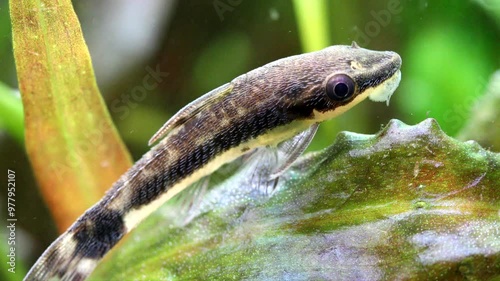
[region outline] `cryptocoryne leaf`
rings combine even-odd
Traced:
[[[197,209],[198,214],[187,225],[183,224],[175,204],[168,204],[150,217],[96,270],[92,280],[371,280],[498,280],[500,273],[500,154],[489,152],[474,142],[460,142],[445,135],[434,120],[428,119],[415,126],[409,126],[395,120],[375,136],[341,132],[334,145],[318,153],[305,155],[281,177],[276,190],[271,193],[261,192],[252,185],[245,168],[231,175],[208,191]],[[261,161],[256,167],[267,168]]]
[[[20,91],[24,108],[26,149],[41,190],[55,218],[60,231],[65,230],[81,213],[98,200],[111,185],[131,164],[130,158],[110,119],[96,84],[89,54],[82,35],[81,29],[70,0],[51,1],[47,0],[10,0],[10,7],[13,35],[14,52]]]

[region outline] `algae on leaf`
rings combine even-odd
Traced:
[[[96,280],[195,280],[224,280],[231,279],[262,280],[387,280],[400,279],[423,280],[491,280],[500,276],[500,155],[483,149],[475,142],[460,142],[445,135],[433,119],[428,119],[417,125],[409,126],[394,120],[377,135],[364,135],[342,132],[332,146],[320,152],[305,155],[282,177],[273,191],[250,172],[269,169],[264,157],[243,165],[234,173],[234,164],[218,172],[224,179],[219,181],[197,202],[198,206],[189,220],[180,211],[176,203],[168,203],[139,226],[120,247],[114,249],[107,260],[98,267],[91,279]]]

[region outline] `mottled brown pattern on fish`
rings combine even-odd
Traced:
[[[385,56],[362,56],[357,58],[357,63],[373,68],[373,74],[366,70],[369,75],[358,75],[350,64],[356,57],[343,53],[340,59],[329,52],[319,52],[314,56],[296,56],[280,60],[252,71],[235,79],[231,83],[233,87],[231,93],[218,102],[213,104],[182,125],[177,132],[172,133],[135,165],[139,169],[133,169],[128,174],[128,184],[134,192],[113,198],[121,203],[124,214],[131,208],[138,208],[154,199],[174,183],[184,178],[220,153],[279,126],[301,119],[313,118],[312,111],[334,110],[338,106],[346,104],[350,101],[333,102],[324,95],[324,79],[333,73],[341,72],[349,74],[357,80],[358,92],[362,92],[367,87],[378,84],[394,73],[399,68],[394,66],[398,62],[392,62],[393,53],[389,53]],[[380,63],[390,61],[387,73],[380,73]],[[155,159],[154,162],[146,164],[151,158]]]
[[[400,69],[400,57],[391,52],[374,52],[354,46],[334,46],[321,51],[282,59],[238,77],[218,92],[203,101],[203,107],[186,109],[167,131],[173,130],[144,156],[124,175],[116,182],[102,200],[90,209],[59,239],[49,248],[31,270],[26,280],[41,280],[56,276],[72,276],[67,280],[77,280],[86,277],[90,272],[77,272],[74,266],[81,260],[97,261],[105,255],[128,231],[124,220],[132,211],[140,209],[167,192],[173,186],[203,168],[218,156],[236,147],[243,154],[253,148],[247,145],[252,140],[266,135],[278,128],[284,128],[293,122],[306,121],[299,124],[318,123],[322,121],[313,112],[333,111],[339,106],[347,104],[370,87],[379,85]],[[352,98],[338,102],[329,99],[325,93],[325,82],[332,74],[345,73],[355,81],[356,90]],[[268,138],[275,143],[285,139]]]

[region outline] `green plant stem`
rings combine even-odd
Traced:
[[[304,52],[309,52],[321,49],[329,45],[330,44],[329,33],[329,27],[327,17],[327,9],[328,5],[326,0],[314,0],[310,1],[298,0],[293,0],[295,15],[297,20],[298,30],[301,41],[302,48]]]

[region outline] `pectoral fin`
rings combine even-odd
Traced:
[[[222,99],[226,96],[231,93],[233,87],[231,83],[228,83],[215,89],[197,99],[190,103],[180,110],[165,123],[151,138],[147,144],[151,145],[160,139],[166,136],[169,132],[185,123],[186,122],[197,114],[204,109]]]
[[[183,192],[176,197],[176,199],[178,202],[178,214],[182,219],[183,225],[188,224],[198,213],[198,209],[208,189],[210,182],[210,178],[211,177],[207,176],[202,178],[190,186]]]
[[[319,123],[315,123],[306,130],[300,133],[294,137],[279,144],[277,148],[278,160],[278,165],[272,172],[269,177],[269,180],[273,180],[277,178],[283,174],[295,161],[305,150],[309,145],[313,138],[319,127]]]

